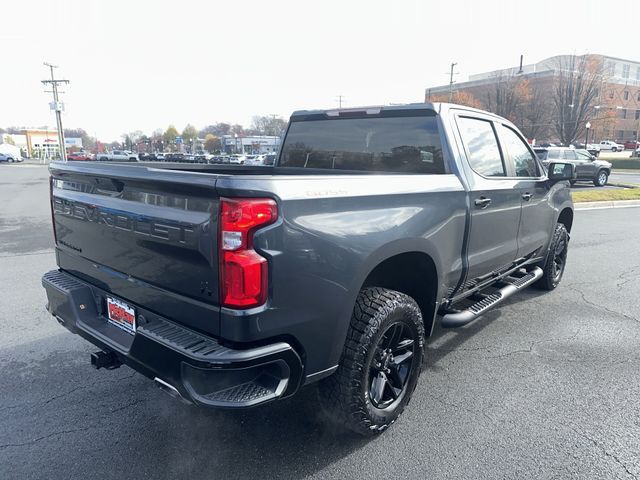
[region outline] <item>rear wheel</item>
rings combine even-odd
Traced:
[[[599,187],[606,185],[606,184],[608,180],[608,173],[604,170],[600,170],[594,179],[593,182],[595,186],[601,186]]]
[[[568,249],[569,235],[565,226],[558,222],[556,225],[546,261],[543,267],[543,275],[534,285],[539,288],[545,290],[553,290],[558,286],[562,278],[565,269]]]
[[[424,344],[424,327],[419,307],[411,297],[388,289],[374,287],[364,289],[360,292],[353,312],[345,345],[338,369],[332,376],[321,381],[319,388],[320,399],[325,410],[334,421],[362,435],[378,435],[396,421],[409,401],[416,386],[422,365]]]

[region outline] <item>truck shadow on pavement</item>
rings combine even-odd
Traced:
[[[344,431],[327,422],[319,407],[315,385],[306,387],[293,397],[255,409],[239,411],[205,411],[179,403],[156,389],[149,380],[125,367],[114,371],[94,371],[89,365],[89,352],[95,348],[66,333],[0,351],[0,358],[24,360],[2,362],[1,370],[5,390],[0,396],[0,422],[4,427],[0,437],[0,471],[2,478],[38,478],[37,472],[47,472],[50,478],[181,478],[194,473],[212,478],[298,478],[323,470],[367,445],[378,451],[403,432],[401,423],[379,438],[363,438]],[[426,369],[434,369],[442,359],[501,317],[501,309],[496,309],[472,324],[452,332],[437,327],[428,343]],[[504,306],[534,298],[543,293],[527,290],[505,302]],[[34,352],[49,352],[37,360],[31,360]]]
[[[504,308],[513,305],[542,296],[548,293],[534,288],[528,288],[510,297],[494,309],[492,309],[475,321],[461,328],[449,329],[442,328],[437,321],[431,336],[426,343],[425,363],[424,368],[429,369],[438,369],[438,362],[448,355],[450,352],[459,351],[467,341],[473,338],[480,332],[491,325],[494,322],[502,317]]]

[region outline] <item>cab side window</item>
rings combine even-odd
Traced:
[[[533,154],[525,143],[515,131],[508,127],[503,125],[499,125],[500,138],[504,146],[509,153],[514,165],[515,175],[519,177],[539,177],[538,165]]]
[[[486,177],[504,177],[506,172],[495,132],[490,121],[467,117],[458,117],[458,124],[460,133],[463,141],[466,146],[468,154],[468,158],[471,168],[477,173]]]
[[[564,150],[563,153],[563,158],[567,160],[576,160],[577,158],[575,151],[571,150]]]

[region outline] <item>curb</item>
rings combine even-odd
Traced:
[[[640,200],[620,200],[616,201],[605,201],[583,202],[578,202],[574,203],[574,210],[587,210],[596,209],[617,208],[640,207]]]

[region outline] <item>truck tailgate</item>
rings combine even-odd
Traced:
[[[135,305],[139,304],[150,310],[176,321],[215,334],[219,331],[219,308],[217,234],[218,198],[215,188],[217,176],[212,174],[163,170],[136,165],[89,165],[51,164],[52,207],[59,267]]]

